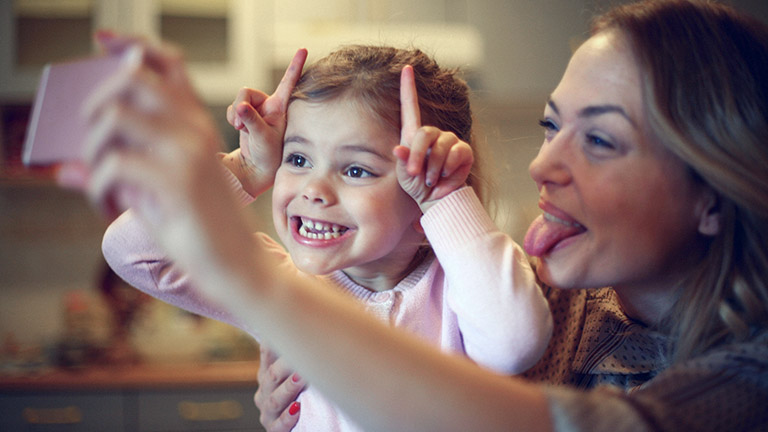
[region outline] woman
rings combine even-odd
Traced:
[[[218,142],[197,105],[169,105],[188,89],[177,59],[152,51],[134,79],[125,79],[118,94],[156,95],[143,107],[135,98],[101,98],[94,121],[89,195],[99,203],[117,195],[137,209],[155,236],[206,293],[255,328],[293,366],[352,417],[370,430],[763,430],[768,428],[768,193],[768,83],[768,30],[719,5],[681,0],[642,3],[614,10],[597,21],[591,38],[577,50],[547,104],[542,120],[546,142],[529,169],[540,190],[543,217],[533,223],[524,243],[528,252],[538,258],[537,271],[546,288],[557,327],[548,351],[527,379],[500,377],[458,358],[445,356],[410,337],[371,320],[344,299],[309,285],[302,279],[269,272],[269,264],[237,243],[249,231],[232,199],[215,191],[227,189],[214,160],[207,156]],[[162,139],[162,164],[139,144]],[[268,274],[274,288],[250,289]],[[122,150],[103,152],[118,137]],[[150,69],[153,79],[140,79]]]

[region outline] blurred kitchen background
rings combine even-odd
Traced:
[[[241,85],[271,92],[297,47],[308,47],[311,61],[341,45],[351,43],[376,43],[418,47],[435,56],[442,65],[460,67],[473,90],[477,132],[494,164],[489,170],[498,198],[495,205],[497,222],[519,242],[536,212],[537,191],[526,170],[542,139],[537,120],[549,93],[557,83],[573,48],[584,39],[591,15],[618,2],[607,0],[140,0],[0,0],[0,302],[0,378],[30,376],[52,367],[80,368],[110,364],[174,364],[251,361],[259,354],[254,343],[234,329],[183,312],[137,294],[110,273],[100,253],[100,240],[106,225],[79,195],[56,188],[47,169],[25,170],[19,160],[31,103],[43,64],[93,54],[92,32],[104,28],[171,41],[183,49],[196,87],[220,125],[228,146],[237,146],[237,136],[224,120],[225,109]],[[730,3],[768,22],[768,0],[739,0]],[[251,209],[265,231],[272,232],[268,197],[262,198]]]

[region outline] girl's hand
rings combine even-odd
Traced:
[[[474,160],[471,147],[451,132],[445,132],[430,126],[421,126],[420,111],[412,66],[407,66],[402,69],[400,89],[402,129],[401,134],[401,145],[394,148],[394,153],[398,159],[398,179],[402,188],[418,203],[424,213],[436,202],[460,187],[464,186]]]
[[[297,424],[300,414],[300,405],[296,400],[298,396],[304,389],[306,384],[301,377],[290,368],[270,350],[262,346],[260,352],[260,360],[258,376],[259,387],[254,396],[254,401],[260,412],[260,421],[268,432],[288,432]]]
[[[223,162],[241,182],[245,191],[252,196],[258,196],[272,185],[276,171],[281,162],[283,138],[286,125],[286,113],[290,96],[301,75],[307,56],[307,49],[299,49],[285,72],[281,81],[271,96],[255,89],[243,88],[239,91],[234,101],[227,109],[227,120],[236,130],[240,131],[240,148],[225,156]]]

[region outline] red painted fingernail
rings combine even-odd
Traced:
[[[291,378],[294,383],[300,382],[301,378],[297,373],[294,373]]]
[[[293,416],[294,415],[298,413],[300,409],[300,403],[298,402],[294,402],[290,405],[289,410],[289,414]]]

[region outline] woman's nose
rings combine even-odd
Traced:
[[[563,135],[559,135],[550,141],[543,144],[537,155],[531,162],[529,166],[529,174],[536,183],[539,190],[546,185],[566,185],[572,181],[572,174],[569,160],[574,156],[570,152],[568,138]]]

